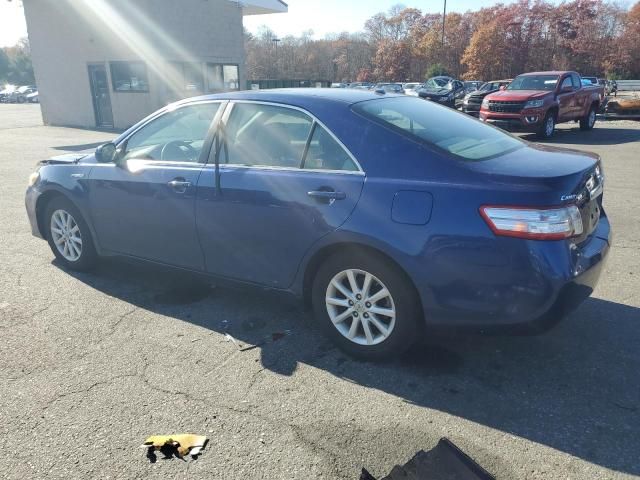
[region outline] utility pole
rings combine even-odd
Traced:
[[[442,46],[444,49],[445,33],[446,13],[446,8],[447,2],[448,1],[444,0],[444,9],[442,27]]]
[[[278,77],[278,44],[282,40],[276,37],[277,38],[272,38],[272,41],[275,45],[275,62],[274,62],[276,74],[275,76]]]

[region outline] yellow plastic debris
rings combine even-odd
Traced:
[[[159,435],[149,437],[144,443],[143,447],[152,447],[156,450],[159,450],[166,446],[173,447],[175,448],[178,455],[181,458],[187,455],[191,455],[194,456],[200,454],[202,450],[205,446],[208,440],[206,436],[191,434],[179,434],[175,435]]]

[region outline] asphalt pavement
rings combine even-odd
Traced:
[[[42,126],[38,105],[0,105],[0,450],[0,477],[9,479],[180,478],[199,479],[357,479],[363,465],[378,478],[446,436],[499,479],[638,479],[640,469],[640,122],[599,122],[593,132],[580,132],[576,125],[561,126],[552,144],[600,153],[606,174],[605,207],[615,230],[614,245],[594,296],[551,332],[538,336],[452,335],[430,339],[399,360],[384,364],[358,363],[339,352],[316,330],[310,317],[295,300],[266,292],[208,286],[174,272],[112,260],[104,262],[95,272],[80,274],[66,271],[56,262],[46,243],[31,236],[23,204],[26,181],[38,160],[60,153],[91,148],[115,136],[106,132]],[[197,461],[163,460],[150,464],[141,445],[149,434],[196,433],[209,436],[209,445]]]

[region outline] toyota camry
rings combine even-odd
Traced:
[[[532,144],[443,106],[408,96],[348,89],[292,90],[239,92],[188,99],[162,108],[91,154],[74,154],[43,160],[30,178],[25,202],[33,234],[47,240],[56,258],[68,269],[87,270],[101,257],[125,256],[197,272],[217,278],[293,293],[308,302],[319,325],[347,352],[366,359],[396,356],[435,327],[507,327],[554,323],[592,293],[610,245],[610,225],[603,206],[604,171],[597,155]]]

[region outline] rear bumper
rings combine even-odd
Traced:
[[[603,215],[597,228],[581,246],[573,246],[567,241],[531,241],[499,237],[481,240],[475,239],[467,244],[461,243],[439,246],[438,253],[440,260],[435,260],[431,273],[431,281],[437,277],[436,283],[420,291],[427,325],[431,327],[464,328],[505,331],[515,328],[532,327],[537,331],[547,329],[559,322],[591,295],[598,281],[612,241],[612,235],[608,219]]]

